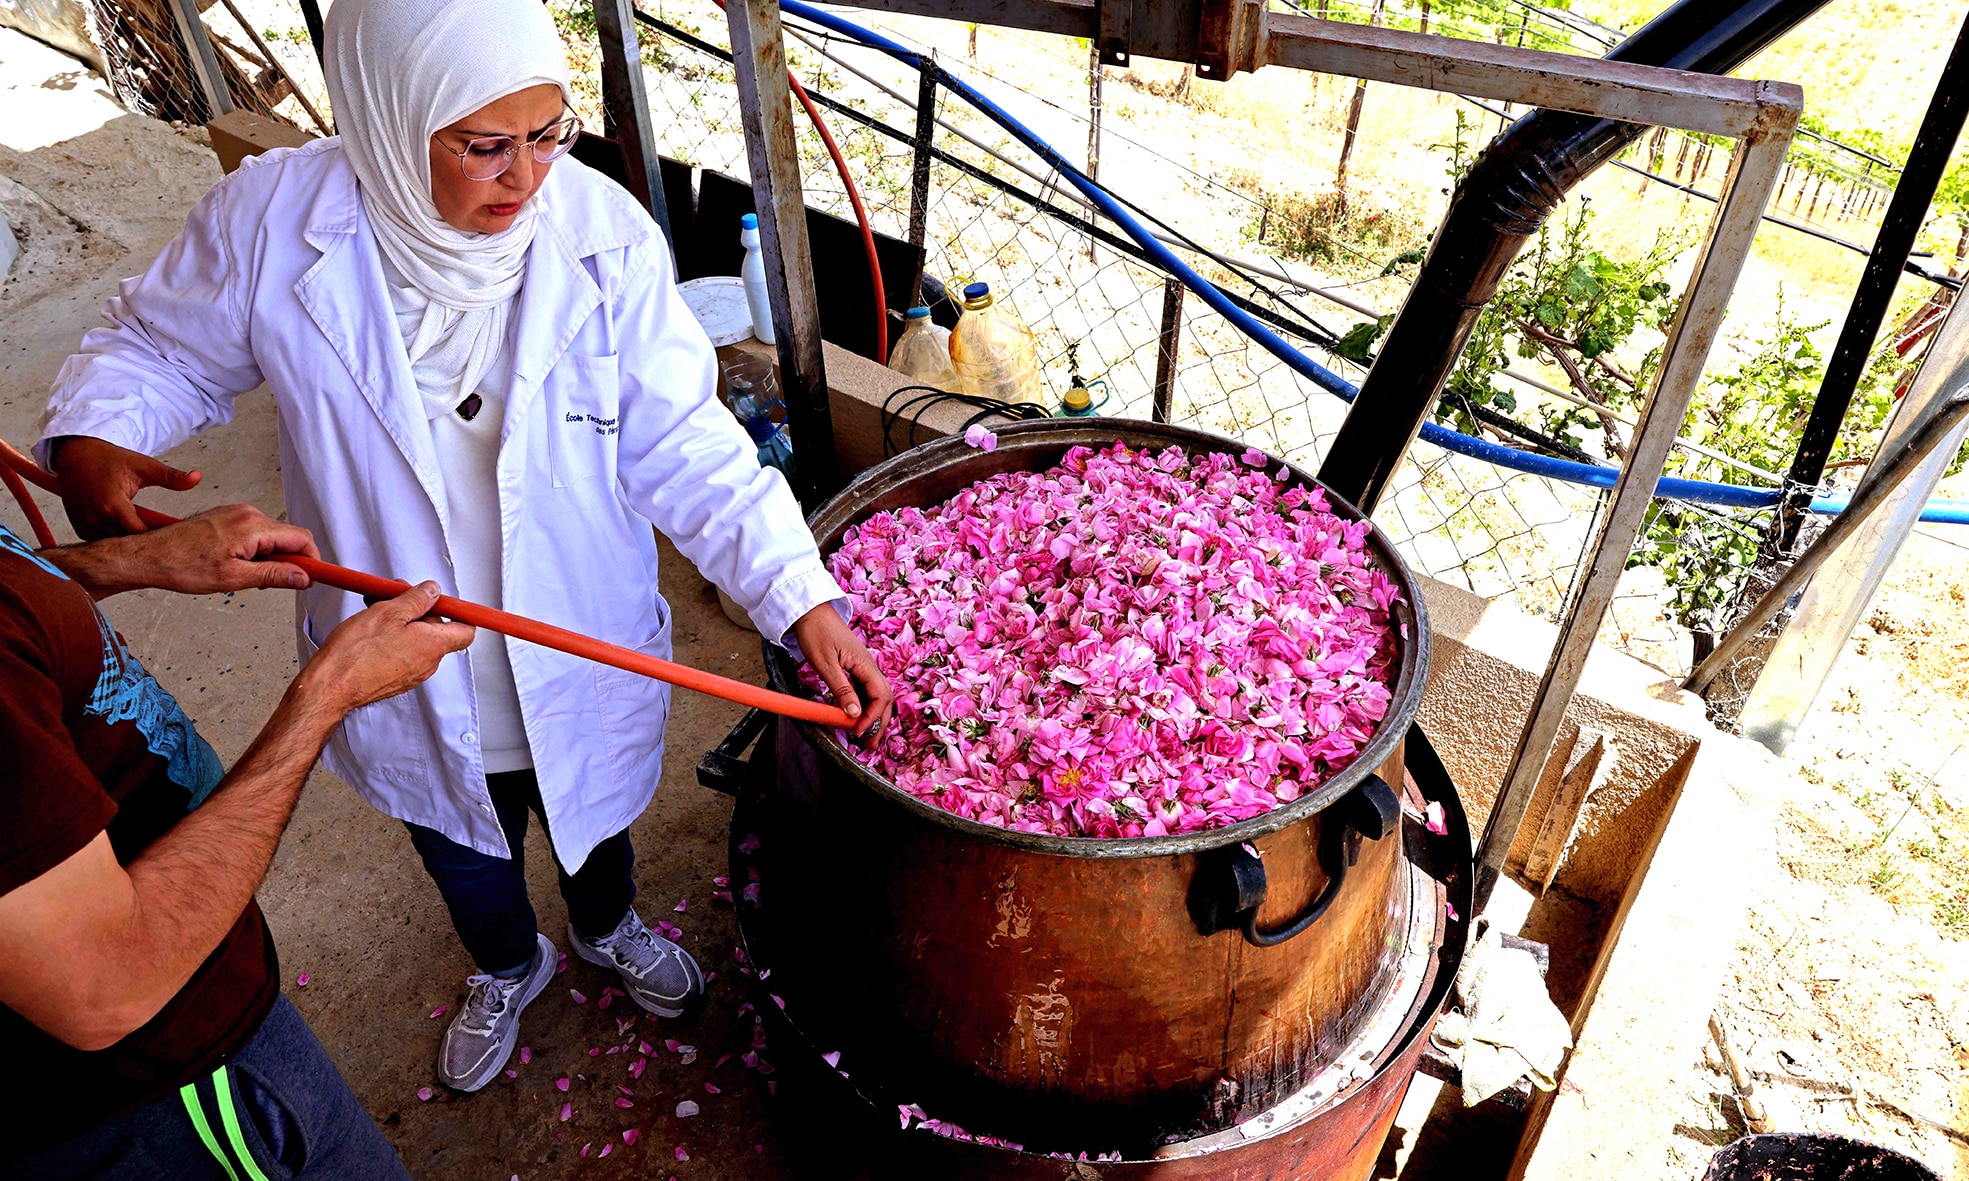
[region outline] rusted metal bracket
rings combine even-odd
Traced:
[[[1195,45],[1191,53],[1198,76],[1213,80],[1223,80],[1238,72],[1254,70],[1265,63],[1268,16],[1267,0],[1190,0],[1195,6],[1163,0],[1095,0],[1095,39],[1101,65],[1127,67],[1137,53],[1165,58],[1173,47],[1185,43],[1190,11],[1194,11]]]
[[[1098,0],[1098,30],[1097,41],[1101,64],[1125,67],[1130,64],[1133,51],[1133,25],[1135,0]]]
[[[1254,71],[1266,62],[1268,27],[1268,0],[1203,0],[1199,19],[1196,70],[1199,77],[1222,82],[1240,71]]]

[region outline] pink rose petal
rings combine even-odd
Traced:
[[[616,1107],[627,1110],[634,1108],[634,1103],[629,1099],[621,1097],[616,1097],[613,1101]]]
[[[296,978],[295,983],[298,988],[306,988],[311,981],[311,974],[306,972],[300,972]]]
[[[838,1051],[823,1053],[822,1058],[830,1068],[838,1068],[841,1055]]]
[[[588,1142],[583,1144],[578,1153],[579,1158],[586,1158],[592,1146],[592,1142]]]
[[[995,449],[997,442],[997,437],[981,424],[974,423],[966,429],[963,437],[965,442],[968,446],[989,452]]]
[[[529,1046],[522,1046],[519,1051],[519,1059],[522,1065],[529,1064],[532,1058],[532,1053]]]
[[[677,905],[673,908],[675,913],[686,913],[687,909],[687,899],[680,899]]]
[[[705,1082],[704,1087],[705,1091],[710,1094],[721,1094],[721,1089],[713,1083]]]
[[[569,989],[570,996],[577,1005],[584,1004],[588,1001],[587,995],[575,989]]]
[[[598,1154],[598,1157],[606,1157],[610,1155],[614,1149],[613,1143],[604,1143]]]
[[[571,1102],[564,1102],[560,1109],[559,1118],[560,1122],[566,1122],[571,1119],[573,1112]]]
[[[1446,814],[1443,804],[1438,801],[1430,801],[1425,810],[1425,826],[1429,832],[1438,835],[1446,835],[1447,831]]]
[[[675,1113],[678,1118],[690,1118],[700,1114],[700,1106],[693,1100],[683,1100],[676,1105]]]
[[[436,1019],[445,1015],[448,1011],[448,1006],[443,1005],[439,1005],[432,1010],[428,1015],[428,1019]]]
[[[570,1080],[565,1075],[554,1080],[554,1084],[557,1089],[564,1093],[568,1091],[570,1086]]]
[[[675,1159],[680,1162],[684,1162],[690,1160],[690,1154],[684,1146],[678,1145],[673,1150]]]
[[[428,1101],[432,1098],[434,1093],[433,1088],[427,1086],[418,1088],[417,1097],[420,1101]]]
[[[630,1128],[623,1131],[621,1139],[625,1145],[633,1146],[639,1138],[641,1134],[640,1130],[635,1128]]]

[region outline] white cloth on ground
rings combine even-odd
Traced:
[[[462,231],[443,220],[431,195],[431,135],[494,100],[531,86],[553,83],[569,98],[567,59],[552,17],[540,0],[337,0],[326,17],[324,71],[342,145],[358,178],[362,204],[381,253],[405,282],[390,284],[398,316],[416,324],[404,337],[415,379],[428,404],[427,419],[447,412],[477,387],[500,353],[540,213],[540,197],[527,201],[509,228],[494,235]]]
[[[1460,1068],[1465,1106],[1473,1106],[1528,1076],[1534,1085],[1549,1091],[1556,1087],[1556,1073],[1573,1043],[1568,1021],[1551,1000],[1536,958],[1529,950],[1503,947],[1501,933],[1481,916],[1455,981],[1456,1007],[1439,1018],[1431,1038]]]

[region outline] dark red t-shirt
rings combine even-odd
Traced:
[[[0,894],[8,893],[53,869],[107,830],[119,863],[127,865],[213,792],[223,772],[218,760],[179,706],[127,649],[86,592],[0,525]],[[258,905],[252,902],[187,984],[149,1023],[105,1050],[84,1053],[45,1033],[6,1006],[0,1006],[0,1061],[15,1084],[0,1109],[0,1145],[22,1150],[56,1143],[149,1102],[214,1069],[252,1038],[278,993],[275,950]]]

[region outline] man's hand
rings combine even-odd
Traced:
[[[66,436],[53,441],[50,454],[66,513],[77,535],[88,540],[147,532],[132,500],[145,487],[160,487],[179,492],[193,488],[201,479],[200,473],[180,471],[148,456],[99,439],[85,436]]]
[[[198,594],[265,588],[305,589],[311,583],[307,574],[293,564],[261,558],[283,553],[320,557],[308,530],[274,520],[250,505],[233,505],[208,510],[180,522],[134,536],[117,537],[41,552],[46,558],[99,599],[127,590],[148,587]]]
[[[855,722],[853,734],[872,740],[884,723],[893,705],[893,692],[867,649],[830,603],[813,609],[794,624],[792,631],[802,653],[834,695],[835,700]]]
[[[441,593],[437,583],[426,581],[394,599],[376,604],[344,621],[331,634],[297,680],[294,688],[318,694],[321,706],[334,714],[334,721],[355,708],[408,691],[433,676],[443,656],[468,648],[476,631],[468,624],[445,621],[429,614]]]

